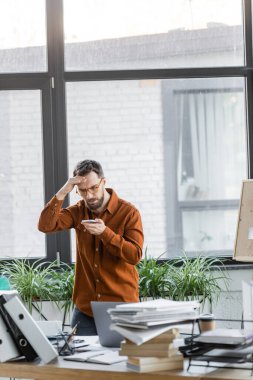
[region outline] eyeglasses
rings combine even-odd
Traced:
[[[76,192],[81,194],[82,195],[87,196],[88,192],[89,193],[93,195],[97,193],[102,182],[102,180],[105,178],[101,178],[101,179],[98,184],[95,185],[87,189],[77,189]]]

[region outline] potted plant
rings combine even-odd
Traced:
[[[74,267],[69,266],[65,263],[61,263],[61,266],[56,268],[56,270],[52,270],[50,275],[48,279],[48,287],[50,290],[48,294],[48,299],[57,305],[58,309],[63,311],[63,324],[65,323],[66,317],[73,307],[72,296],[74,281],[75,272]]]
[[[139,292],[141,300],[149,298],[155,299],[168,297],[171,292],[173,288],[173,284],[171,280],[170,276],[168,276],[169,268],[169,262],[158,263],[158,259],[159,260],[163,254],[162,254],[157,258],[147,256],[147,247],[144,253],[144,258],[138,263],[137,268],[139,275]]]
[[[202,304],[202,310],[207,300],[210,302],[211,308],[213,303],[218,300],[223,288],[227,289],[229,280],[228,274],[224,267],[222,260],[215,258],[211,258],[200,255],[194,259],[189,258],[185,254],[181,257],[171,260],[159,262],[159,260],[163,254],[157,258],[147,257],[147,249],[145,249],[144,259],[137,265],[139,276],[139,287],[140,299],[153,298],[167,298],[175,300],[199,300]]]
[[[14,259],[13,261],[0,264],[0,271],[1,275],[6,276],[8,279],[12,288],[17,290],[21,298],[26,305],[31,314],[34,307],[43,317],[42,310],[42,303],[49,300],[52,304],[56,305],[59,310],[63,311],[63,323],[65,322],[66,314],[70,311],[72,304],[72,293],[74,278],[74,269],[64,263],[60,263],[60,267],[56,261],[52,262],[43,262],[40,260],[31,263],[26,259]]]
[[[174,284],[174,288],[171,294],[172,299],[177,300],[199,300],[202,304],[202,309],[204,306],[206,301],[208,300],[212,309],[213,303],[217,302],[223,289],[228,290],[229,277],[227,272],[221,259],[208,257],[201,255],[199,255],[194,259],[187,257],[184,252],[184,255],[174,260],[171,264],[172,266],[169,274],[172,276]]]

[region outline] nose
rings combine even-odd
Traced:
[[[86,199],[91,199],[93,197],[93,193],[92,195],[88,190],[85,196]]]

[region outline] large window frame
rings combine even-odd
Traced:
[[[0,74],[0,90],[8,90],[37,89],[41,90],[42,98],[43,143],[44,157],[44,190],[45,202],[51,198],[68,178],[68,161],[67,142],[65,86],[66,82],[132,80],[143,79],[176,79],[201,78],[244,77],[246,85],[246,108],[248,156],[248,178],[253,178],[253,106],[253,79],[253,59],[252,36],[252,0],[243,0],[243,6],[245,53],[245,66],[227,67],[185,68],[163,69],[128,70],[96,71],[64,71],[64,47],[63,14],[63,0],[46,0],[48,71],[43,73]],[[60,259],[65,262],[70,263],[71,259],[70,236],[70,232],[46,235],[47,260],[54,260],[60,255]],[[69,198],[64,201],[65,206],[69,204]],[[187,204],[181,206],[187,207]]]

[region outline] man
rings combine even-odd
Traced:
[[[132,205],[124,200],[120,199],[112,189],[105,188],[106,180],[100,163],[92,160],[85,160],[78,163],[74,170],[73,175],[49,202],[42,211],[38,225],[39,230],[46,233],[66,230],[75,227],[76,235],[76,269],[73,296],[73,301],[76,305],[72,319],[72,326],[78,323],[77,335],[97,335],[96,329],[89,301],[115,301],[138,302],[138,274],[135,266],[140,260],[142,255],[143,235],[141,218],[137,209]],[[82,200],[76,204],[66,208],[60,208],[67,194],[71,192],[75,187]]]

